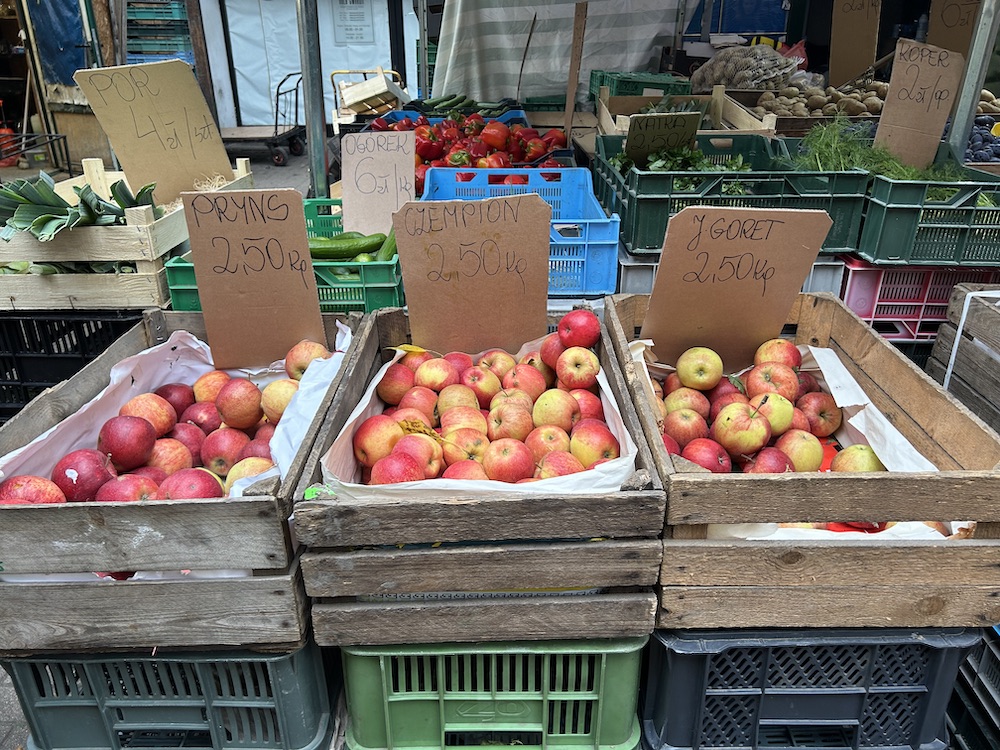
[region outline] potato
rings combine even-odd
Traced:
[[[860,102],[863,101],[863,96],[861,92],[856,91],[852,91],[852,92],[848,94],[848,98],[850,98]]]
[[[774,111],[775,114],[780,117],[789,117],[793,116],[791,111],[785,108],[779,108]]]
[[[790,98],[793,98],[799,96],[800,92],[798,88],[793,86],[782,88],[779,92],[780,95]]]
[[[821,95],[812,95],[807,101],[807,106],[811,109],[822,109],[828,102],[827,96]]]
[[[878,114],[882,111],[883,104],[882,100],[875,96],[870,96],[862,102],[868,112],[872,114]]]
[[[774,101],[776,98],[775,94],[771,91],[764,91],[758,99],[758,104],[769,101]]]
[[[858,116],[863,113],[867,113],[867,110],[863,104],[855,99],[850,97],[847,97],[838,102],[840,110],[850,116]]]
[[[762,106],[756,106],[751,111],[758,117],[762,117],[767,114],[767,110]]]
[[[806,97],[821,96],[826,97],[826,91],[821,87],[814,86],[808,88],[803,92]]]
[[[835,103],[839,102],[840,100],[844,98],[844,94],[839,91],[835,90],[829,94],[829,101]]]
[[[980,100],[986,102],[993,102],[996,98],[993,93],[986,89],[982,89],[980,93]]]
[[[815,110],[810,111],[809,115],[813,117],[819,117],[824,115],[822,114],[824,114],[822,109],[813,109]]]
[[[870,84],[875,87],[874,90],[878,97],[884,101],[888,95],[889,87],[888,83],[876,81]]]
[[[832,86],[828,86],[825,90],[825,94],[829,97],[833,95],[837,90],[836,88]]]
[[[832,102],[825,105],[822,109],[822,114],[825,116],[835,116],[839,111],[838,105]]]

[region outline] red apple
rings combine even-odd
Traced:
[[[224,485],[221,479],[210,471],[200,468],[184,469],[169,476],[159,485],[156,496],[156,500],[206,499],[224,497]]]
[[[462,373],[469,368],[474,366],[474,361],[471,355],[464,352],[452,351],[444,355],[444,359],[448,360],[455,368],[457,372]]]
[[[541,342],[539,352],[543,363],[549,367],[554,373],[558,358],[563,351],[568,347],[563,346],[557,331],[546,336]]]
[[[589,389],[597,384],[597,378],[600,371],[600,365],[597,355],[589,349],[582,347],[569,347],[558,358],[555,370],[558,379],[568,390],[579,389]]]
[[[402,408],[395,408],[390,415],[387,411],[382,413],[389,416],[398,423],[409,421],[417,421],[421,422],[429,428],[433,428],[435,426],[423,411],[414,407],[406,407]]]
[[[678,388],[684,387],[681,382],[680,378],[676,372],[670,372],[664,380],[663,387],[664,397]]]
[[[444,467],[443,450],[441,444],[428,435],[415,433],[406,435],[397,442],[393,448],[392,453],[408,453],[423,467],[424,477],[428,479],[437,477]]]
[[[797,374],[799,385],[795,400],[796,401],[804,395],[811,392],[820,391],[821,388],[815,376],[808,372],[799,371]]]
[[[679,356],[676,365],[676,372],[681,385],[698,390],[706,391],[716,386],[722,378],[724,370],[721,357],[712,349],[702,346],[695,346],[687,349]]]
[[[438,413],[436,407],[438,394],[429,388],[422,386],[414,386],[403,395],[398,405],[399,409],[408,408],[415,408],[424,413],[429,418],[432,427],[438,425]]]
[[[681,409],[667,414],[663,421],[663,434],[668,435],[676,441],[681,450],[692,440],[699,438],[707,438],[709,434],[709,428],[704,417],[690,409]]]
[[[95,497],[96,502],[132,502],[154,500],[158,491],[158,484],[148,477],[135,474],[125,474],[116,477],[103,484],[98,490]]]
[[[777,362],[792,368],[801,367],[802,357],[797,347],[790,339],[774,338],[760,344],[754,355],[754,364],[758,365],[767,362]]]
[[[415,372],[419,365],[426,361],[435,358],[435,354],[425,350],[409,351],[397,361]]]
[[[842,420],[842,411],[831,394],[818,391],[808,393],[802,396],[795,404],[805,415],[809,422],[811,432],[818,437],[825,437],[830,435],[840,427]]]
[[[299,387],[299,381],[289,378],[281,378],[267,384],[261,391],[261,408],[269,423],[274,424],[278,422],[287,408],[290,402],[297,392]]]
[[[118,471],[125,471],[143,465],[148,460],[156,440],[156,430],[148,420],[135,416],[116,416],[106,421],[101,427],[98,435],[97,450],[109,456],[112,463]]]
[[[477,395],[470,387],[459,383],[446,386],[439,394],[436,406],[438,414],[442,415],[451,408],[458,406],[463,406],[477,409],[481,409]]]
[[[513,356],[504,350],[500,349],[491,349],[486,352],[479,358],[478,365],[484,366],[491,371],[502,381],[504,376],[515,367],[516,361]]]
[[[376,461],[390,453],[396,442],[402,438],[404,432],[393,416],[375,415],[364,420],[358,427],[353,437],[353,448],[355,456],[362,466],[372,467]]]
[[[270,447],[268,442],[255,437],[244,446],[237,457],[237,464],[246,458],[261,458],[273,461]]]
[[[156,432],[157,437],[161,437],[169,432],[177,421],[177,413],[167,400],[153,393],[143,393],[132,398],[119,409],[119,416],[133,416],[145,419],[152,424]]]
[[[748,404],[735,403],[725,407],[719,413],[710,430],[710,437],[721,445],[732,455],[749,455],[755,453],[767,444],[771,436],[771,428],[766,416],[754,407]]]
[[[489,404],[489,409],[491,410],[504,403],[514,403],[530,411],[533,409],[534,401],[528,393],[520,389],[511,389],[509,390],[500,390],[493,396]]]
[[[545,455],[554,451],[570,452],[570,437],[567,432],[554,425],[544,425],[533,429],[524,440],[525,444],[531,452],[534,461],[537,465]]]
[[[205,434],[197,425],[186,422],[179,422],[169,434],[167,437],[177,440],[184,444],[190,452],[192,457],[193,465],[200,465],[201,461],[200,457],[201,447],[205,438]]]
[[[531,477],[534,472],[535,466],[530,449],[522,441],[511,438],[501,438],[491,442],[484,451],[482,463],[488,478],[497,481],[513,483],[521,479]]]
[[[146,465],[162,468],[168,476],[180,470],[193,467],[194,463],[193,455],[185,443],[173,438],[160,438],[155,443],[151,454]],[[249,438],[235,430],[231,431],[241,434],[249,443]]]
[[[459,383],[459,372],[452,363],[443,358],[432,358],[419,365],[414,374],[414,385],[428,388],[439,394],[446,386]]]
[[[441,414],[440,419],[442,434],[446,436],[454,430],[465,428],[475,429],[486,435],[488,431],[488,422],[479,409],[465,406],[456,406]]]
[[[193,384],[193,391],[196,402],[214,402],[219,391],[225,383],[232,377],[224,371],[218,370],[213,370],[198,377]]]
[[[833,458],[829,469],[834,472],[877,472],[886,471],[886,468],[870,446],[859,443],[847,447],[838,452]]]
[[[414,384],[414,371],[397,361],[389,366],[376,387],[376,393],[387,405],[398,405],[403,396]]]
[[[545,377],[538,369],[528,364],[517,364],[505,374],[501,381],[503,389],[519,389],[524,391],[535,401],[548,387]]]
[[[216,406],[214,401],[199,401],[187,409],[181,416],[178,421],[190,423],[200,428],[206,435],[220,428],[222,424],[222,419]]]
[[[253,436],[252,440],[256,440],[260,441],[269,442],[275,432],[276,424],[266,422],[260,425],[259,425]]]
[[[257,456],[249,456],[244,458],[240,458],[230,469],[227,474],[224,484],[224,492],[227,497],[232,490],[233,485],[239,480],[256,476],[268,470],[274,466],[274,463],[268,458]]]
[[[705,392],[710,403],[714,403],[717,399],[728,394],[735,393],[744,394],[744,389],[742,381],[739,377],[731,375],[720,379],[718,384],[711,389]]]
[[[568,433],[572,431],[573,425],[580,419],[580,408],[578,402],[569,392],[556,389],[549,389],[539,396],[533,405],[532,412],[533,422],[536,427],[548,424],[556,425]]]
[[[772,438],[781,435],[791,427],[795,408],[792,402],[777,393],[765,393],[754,396],[750,401],[750,405],[756,408],[763,414],[770,424]]]
[[[221,428],[206,436],[201,448],[201,459],[203,466],[220,477],[225,477],[232,466],[236,463],[243,448],[250,442],[250,438],[244,433],[238,430],[230,428]]]
[[[56,463],[50,479],[56,484],[68,502],[84,502],[94,500],[97,491],[104,483],[117,476],[117,472],[106,455],[94,449],[78,449],[64,456]]]
[[[795,429],[790,429],[778,438],[774,446],[787,455],[792,462],[796,472],[809,472],[818,471],[822,463],[824,456],[823,446],[815,435],[807,431]]]
[[[538,467],[535,476],[541,479],[570,475],[583,471],[587,468],[571,453],[567,451],[557,450],[544,455],[538,463]]]
[[[799,408],[795,407],[793,410],[793,416],[790,429],[798,429],[806,431],[810,431],[810,426],[809,421],[805,414]]]
[[[664,396],[664,406],[667,413],[683,408],[692,410],[698,413],[707,420],[711,410],[711,405],[706,395],[702,391],[687,387],[681,387]]]
[[[501,391],[502,386],[500,378],[487,367],[472,366],[461,373],[459,382],[473,390],[477,397],[480,408],[488,408],[494,396]]]
[[[481,463],[478,460],[466,459],[453,463],[446,468],[442,474],[442,478],[469,480],[489,480]]]
[[[527,364],[535,368],[542,374],[546,384],[546,388],[550,388],[555,384],[556,376],[554,369],[548,365],[542,360],[540,350],[533,350],[524,355],[519,361],[519,364]]]
[[[161,467],[147,466],[141,466],[129,472],[132,475],[143,476],[148,478],[158,485],[160,485],[167,476],[166,472]]]
[[[794,401],[799,386],[798,375],[794,370],[786,365],[775,362],[765,362],[753,367],[745,377],[746,394],[750,399],[760,394],[774,392],[778,393],[790,401]]]
[[[675,455],[680,455],[681,449],[676,440],[667,434],[663,434],[661,437],[665,448],[668,454]]]
[[[487,436],[491,442],[505,438],[511,438],[521,441],[525,440],[534,428],[531,412],[516,403],[500,403],[496,408],[489,412],[487,428]]]
[[[184,383],[168,383],[156,389],[154,393],[162,397],[172,405],[177,415],[181,414],[196,401],[192,386]]]
[[[239,429],[247,429],[256,425],[264,415],[262,407],[262,394],[257,385],[244,378],[231,378],[220,390],[216,398],[215,404],[224,423],[231,427]]]
[[[333,355],[324,344],[314,341],[303,339],[292,347],[286,354],[284,362],[286,373],[290,379],[300,380],[311,363],[317,359],[327,359]]]
[[[460,428],[446,435],[442,446],[445,463],[449,466],[460,461],[470,459],[481,462],[489,441],[485,433],[475,429],[465,428]]]
[[[714,473],[729,473],[732,468],[731,458],[725,448],[717,442],[708,438],[695,438],[685,445],[680,455],[687,460],[705,468]]]
[[[23,504],[42,504],[63,503],[67,502],[67,498],[61,489],[52,481],[43,477],[31,475],[17,475],[0,482],[0,504],[18,505]]]
[[[730,392],[715,399],[711,404],[708,419],[709,422],[714,422],[721,410],[730,404],[735,403],[749,403],[749,399],[743,394],[739,392]]]
[[[606,424],[595,421],[586,424],[581,423],[573,431],[571,435],[571,445],[570,452],[586,467],[590,469],[597,461],[618,458],[620,454],[620,444]]]
[[[379,459],[372,467],[369,485],[383,485],[424,480],[425,476],[423,467],[411,454],[399,452],[401,453],[392,453]]]
[[[577,346],[587,348],[595,346],[601,339],[600,320],[592,311],[580,308],[573,310],[563,316],[557,324],[557,333],[562,344],[566,349]]]
[[[784,452],[775,447],[764,447],[743,464],[743,472],[752,474],[761,473],[782,473],[795,471],[794,464]]]
[[[580,408],[581,419],[593,418],[605,421],[605,415],[602,401],[600,397],[590,391],[582,389],[574,389],[569,392],[577,401]]]

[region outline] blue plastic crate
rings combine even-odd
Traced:
[[[157,62],[161,62],[169,60],[178,59],[188,63],[189,65],[194,66],[194,54],[192,50],[179,50],[175,52],[159,54],[144,54],[129,52],[127,56],[127,60],[128,64],[136,64]]]
[[[520,124],[525,126],[529,126],[525,110],[509,110],[498,117],[484,118],[486,122],[495,120],[507,125]],[[404,110],[394,110],[380,115],[381,118],[391,124],[402,120],[406,117],[416,120],[423,113],[413,110]],[[443,121],[448,118],[443,116],[439,117],[432,117],[428,116],[428,121],[432,126]],[[363,128],[363,132],[371,129],[370,123]]]
[[[422,200],[473,200],[537,192],[553,209],[550,230],[549,295],[578,297],[597,296],[615,293],[617,278],[617,250],[620,221],[617,214],[607,216],[594,195],[589,171],[581,168],[554,170],[508,169],[478,169],[471,171],[447,168],[432,168],[427,172]],[[502,184],[507,175],[527,176],[528,184]]]

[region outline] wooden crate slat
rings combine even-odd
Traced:
[[[1000,307],[997,307],[997,298],[974,298],[970,303],[962,334],[975,338],[994,351],[1000,352]],[[947,313],[949,322],[957,327],[960,322],[966,296],[971,292],[984,291],[1000,291],[1000,285],[959,284],[954,287],[950,299]],[[940,358],[946,362],[947,358]]]
[[[983,411],[982,407],[989,407],[995,410],[1000,403],[1000,361],[994,357],[992,353],[963,335],[959,344],[952,372],[952,379],[959,377],[974,396],[974,398],[961,398],[962,402],[978,415]],[[931,359],[940,363],[940,375],[936,380],[942,383],[954,344],[957,331],[952,324],[943,324],[939,328]]]
[[[165,306],[171,301],[165,272],[161,263],[156,273],[95,274],[75,273],[44,275],[25,274],[21,275],[5,275],[0,293],[0,310],[21,311],[25,310],[102,309],[138,309]]]

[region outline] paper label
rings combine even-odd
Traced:
[[[341,144],[343,164],[341,184],[343,191],[344,230],[369,234],[377,232],[388,233],[391,226],[391,215],[414,198],[414,162],[415,136],[413,131],[390,132],[371,132],[341,135]]]

